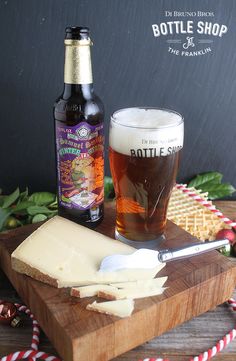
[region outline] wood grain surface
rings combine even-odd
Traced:
[[[78,301],[68,296],[66,290],[58,290],[29,279],[25,276],[15,274],[10,269],[6,249],[12,250],[25,232],[24,228],[12,232],[10,238],[6,236],[1,248],[1,258],[2,266],[19,292],[31,307],[41,325],[58,349],[64,360],[72,360],[72,352],[69,338],[74,339],[74,345],[76,352],[75,360],[105,360],[110,359],[143,342],[205,311],[212,308],[221,303],[231,295],[235,282],[235,268],[229,260],[215,251],[209,253],[209,257],[198,256],[189,260],[174,262],[168,265],[165,272],[169,274],[169,290],[162,296],[136,301],[136,307],[134,315],[129,319],[121,320],[103,315],[96,315],[84,310],[86,300]],[[153,351],[152,341],[141,347],[136,351],[130,351],[127,359],[125,355],[116,360],[134,359],[138,351],[139,358],[156,354],[157,350]],[[169,224],[167,232],[169,236],[169,245],[176,245],[176,240],[181,237],[189,242],[192,238],[187,234],[179,230],[176,226]],[[100,231],[104,232],[107,226],[111,234],[109,223],[112,219],[112,207],[109,211],[109,220],[103,222]],[[3,347],[3,354],[7,351],[7,346]],[[173,345],[176,341],[168,341]],[[181,359],[173,357],[173,361]],[[75,340],[79,334],[79,340]],[[62,328],[58,327],[58,322]],[[0,355],[2,350],[0,346]]]

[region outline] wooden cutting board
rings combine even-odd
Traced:
[[[7,234],[0,234],[0,265],[23,300],[31,309],[40,325],[55,347],[64,361],[104,361],[109,360],[127,351],[208,310],[213,308],[227,300],[231,295],[236,283],[236,265],[216,251],[212,251],[206,254],[179,261],[170,262],[158,275],[162,276],[168,275],[168,286],[163,295],[141,299],[135,301],[135,310],[130,318],[120,319],[116,317],[100,314],[86,310],[86,305],[96,299],[95,297],[80,300],[70,296],[68,289],[57,289],[17,273],[11,269],[10,254],[39,225],[30,225],[12,231]],[[175,247],[196,241],[192,236],[172,223],[168,222],[166,236],[168,240],[164,243],[163,248]],[[110,203],[106,205],[106,215],[102,224],[98,227],[98,231],[112,237],[114,236],[114,225],[115,217],[114,204]]]

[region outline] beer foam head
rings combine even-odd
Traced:
[[[114,122],[122,126],[142,128],[151,128],[153,129],[165,127],[170,127],[178,124],[182,122],[182,118],[180,114],[171,111],[159,109],[147,108],[126,108],[128,109],[123,109],[114,113],[112,118]]]
[[[179,150],[183,147],[183,119],[180,114],[172,111],[150,108],[127,108],[114,113],[111,120],[109,139],[110,146],[117,152],[128,155],[149,157],[156,156],[163,156],[171,154]]]

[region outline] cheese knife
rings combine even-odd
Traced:
[[[105,257],[102,261],[100,267],[100,271],[105,271],[109,272],[116,271],[122,269],[147,269],[154,268],[160,264],[174,260],[190,257],[201,254],[207,252],[211,250],[217,249],[230,244],[229,239],[223,239],[221,240],[209,241],[194,243],[178,248],[171,249],[167,249],[158,251],[142,248],[129,255],[116,254]]]

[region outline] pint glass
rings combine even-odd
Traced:
[[[135,242],[137,246],[142,245],[154,245],[163,238],[166,222],[167,208],[172,188],[175,183],[179,164],[180,152],[183,146],[184,125],[182,116],[174,111],[154,108],[126,108],[118,111],[113,114],[111,118],[109,137],[109,156],[111,172],[114,184],[116,199],[116,228],[115,230],[116,238],[127,243]]]

